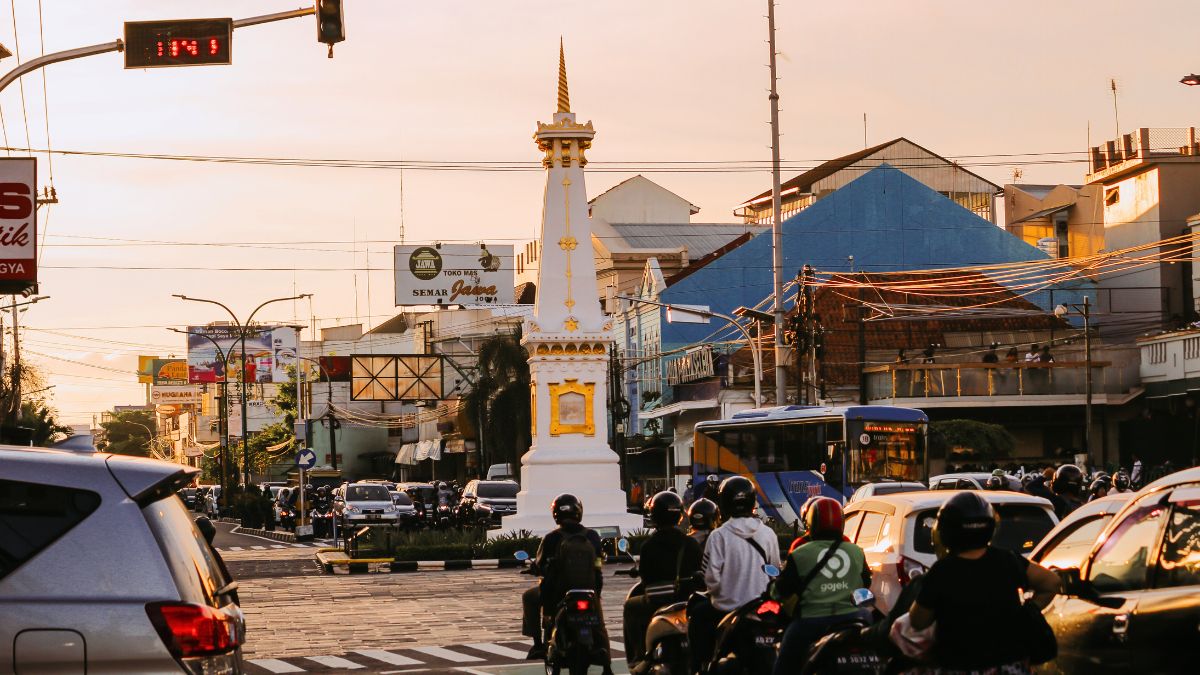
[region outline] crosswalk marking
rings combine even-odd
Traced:
[[[289,673],[306,672],[302,669],[280,660],[267,658],[268,659],[251,659],[248,661],[273,673]]]
[[[254,546],[249,547],[254,550],[266,550],[266,546],[256,545]]]
[[[332,656],[314,656],[305,658],[324,666],[332,668],[355,669],[362,669],[364,666],[349,660],[340,657]]]
[[[282,549],[287,548],[283,545],[271,545],[270,548],[273,549]]]
[[[524,660],[526,656],[526,653],[505,646],[489,643],[470,643],[463,646],[508,658]]]
[[[457,663],[479,662],[485,660],[481,658],[464,654],[440,647],[412,647],[410,651],[417,651],[425,654]]]
[[[231,551],[240,551],[244,550],[244,548],[240,546],[233,546],[228,548]]]
[[[423,662],[387,651],[383,650],[356,650],[355,653],[396,666],[422,665]]]

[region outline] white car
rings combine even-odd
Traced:
[[[885,613],[889,611],[904,585],[930,568],[936,560],[932,531],[938,509],[958,491],[942,490],[903,493],[868,498],[848,504],[845,510],[845,535],[864,550],[872,575],[872,586],[878,609]],[[1058,522],[1051,503],[1046,499],[1009,491],[981,491],[980,495],[993,505],[1001,518],[991,545],[1028,556],[1035,546]]]
[[[917,482],[895,481],[883,481],[885,482],[869,483],[861,486],[853,493],[848,502],[853,502],[872,497],[907,492],[924,491],[928,489],[924,484]]]
[[[938,475],[929,478],[929,490],[984,489],[989,478],[994,474],[989,472],[963,472]],[[1008,490],[1021,492],[1021,480],[1007,473],[1004,477],[1008,484]]]
[[[342,527],[352,527],[367,524],[396,524],[400,518],[400,513],[387,488],[380,483],[351,483],[336,490],[333,506]]]

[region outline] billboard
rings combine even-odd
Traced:
[[[152,372],[153,361],[157,360],[161,357],[150,355],[138,355],[138,383],[149,384],[153,382],[153,370]]]
[[[0,293],[7,294],[23,293],[37,285],[36,159],[31,157],[0,157]]]
[[[395,261],[396,305],[451,305],[482,306],[500,304],[512,304],[514,300],[514,262],[512,245],[435,244],[431,245],[396,245],[394,251]]]
[[[234,381],[241,378],[241,341],[236,326],[188,326],[188,382],[193,384],[218,382],[224,379],[224,365],[216,350],[219,344],[222,354],[228,354],[229,381]],[[295,364],[297,357],[297,331],[294,327],[265,326],[250,328],[245,340],[246,369],[246,382],[267,383],[283,383],[288,381],[287,368]]]
[[[151,402],[157,405],[170,404],[175,405],[200,404],[202,400],[201,388],[196,385],[173,386],[169,385],[154,385],[151,390]]]
[[[154,359],[151,366],[151,383],[157,386],[172,386],[187,385],[189,381],[189,374],[186,359]]]
[[[443,397],[443,364],[441,355],[365,355],[351,357],[351,400],[401,401],[438,400]]]

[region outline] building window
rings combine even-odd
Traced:
[[[1105,204],[1107,206],[1113,206],[1120,202],[1120,186],[1116,186],[1111,188],[1106,189],[1104,194]]]
[[[1147,361],[1151,364],[1161,364],[1166,362],[1166,343],[1158,343],[1149,345],[1144,348]]]
[[[1064,221],[1055,222],[1055,236],[1058,241],[1058,258],[1066,258],[1070,257],[1069,247],[1068,224]]]

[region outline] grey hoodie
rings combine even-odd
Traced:
[[[765,562],[780,567],[778,538],[773,530],[754,517],[743,517],[728,520],[710,534],[705,547],[703,570],[712,605],[720,611],[729,612],[758,597],[765,591],[769,578],[762,569]],[[748,541],[752,537],[766,554],[766,560]]]

